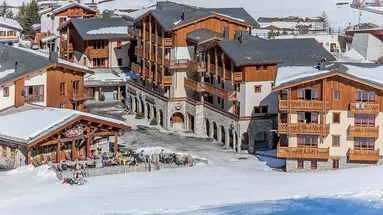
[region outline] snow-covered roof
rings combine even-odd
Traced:
[[[88,81],[122,81],[126,80],[126,77],[124,76],[122,77],[118,74],[116,74],[112,72],[95,72],[95,73],[84,78],[86,79],[83,80]]]
[[[100,28],[93,30],[88,31],[87,34],[127,34],[128,30],[128,27],[126,26],[120,26],[116,27],[106,27]]]
[[[45,43],[56,39],[58,37],[55,35],[50,35],[52,36],[47,36],[43,37],[40,41],[43,43]]]
[[[0,138],[11,140],[19,141],[25,143],[30,143],[36,139],[48,133],[58,127],[64,124],[81,116],[84,116],[122,125],[126,125],[123,121],[117,120],[88,113],[86,113],[74,110],[53,108],[36,108],[13,113],[6,115],[0,116]]]
[[[97,12],[97,10],[88,6],[84,4],[82,4],[75,2],[70,2],[66,3],[62,5],[58,8],[52,11],[53,14],[57,14],[58,13],[66,10],[73,7],[79,7],[90,11]]]
[[[23,30],[21,26],[20,25],[17,20],[10,19],[5,17],[0,17],[0,25],[11,28],[17,30],[21,31]]]
[[[132,12],[128,13],[129,12],[123,12],[119,10],[115,11],[115,14],[123,16],[127,16],[131,18],[135,19],[152,10],[155,10],[156,9],[156,5],[152,5],[152,6]]]
[[[277,75],[275,80],[274,87],[276,88],[292,83],[298,83],[302,81],[308,80],[325,75],[337,72],[358,79],[362,81],[366,81],[376,86],[383,87],[383,66],[375,64],[347,64],[333,63],[326,66],[324,69],[320,70],[311,66],[283,66],[278,68]]]

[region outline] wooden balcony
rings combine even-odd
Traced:
[[[69,93],[69,97],[71,101],[72,102],[83,101],[87,100],[92,99],[92,97],[86,93],[78,91],[70,91]]]
[[[171,86],[172,84],[172,76],[164,76],[163,82],[163,86]]]
[[[351,149],[351,147],[348,151],[348,159],[351,161],[360,161],[375,162],[379,161],[380,158],[379,153],[379,149],[375,150],[359,150]]]
[[[330,125],[328,124],[326,125],[310,123],[289,123],[291,124],[285,123],[279,123],[278,128],[278,133],[283,134],[288,134],[286,133],[295,134],[300,134],[315,135],[328,136],[328,135],[330,131]]]
[[[298,147],[283,147],[279,145],[277,147],[277,157],[280,158],[286,158],[307,159],[313,159],[328,160],[330,156],[330,149],[328,148],[318,148]]]
[[[131,67],[133,72],[137,74],[141,74],[142,70],[141,71],[141,66],[135,63],[134,64],[133,62]]]
[[[290,106],[290,110],[303,111],[323,111],[323,101],[307,100],[291,100]],[[288,108],[288,100],[279,100],[279,110],[287,110]],[[329,110],[330,108],[330,103],[326,101],[326,110]]]
[[[172,47],[173,46],[173,42],[172,38],[164,38],[164,46],[167,47]]]
[[[354,137],[359,137],[374,138],[378,138],[379,136],[379,126],[375,127],[359,126],[350,126],[349,129],[349,136]]]
[[[89,58],[108,58],[109,56],[109,51],[107,46],[103,49],[94,49],[88,50],[88,54]]]
[[[204,62],[200,62],[189,60],[188,60],[187,64],[188,68],[195,70],[197,72],[206,72],[206,63]]]
[[[240,82],[244,79],[243,78],[242,72],[233,72],[233,81],[236,82]]]
[[[350,110],[352,113],[361,114],[379,114],[380,110],[380,104],[376,104],[362,103],[351,103],[350,106]]]
[[[184,80],[184,84],[185,86],[194,90],[198,92],[203,92],[206,90],[202,87],[201,82],[199,82],[186,78]]]
[[[183,69],[188,68],[188,60],[172,60],[171,62],[170,60],[170,64],[169,69]]]
[[[233,91],[226,91],[222,89],[218,88],[211,84],[207,83],[203,83],[199,82],[186,78],[185,77],[184,85],[198,92],[206,92],[211,93],[220,97],[228,101],[237,101],[237,92]]]

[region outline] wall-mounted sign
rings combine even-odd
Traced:
[[[178,110],[182,109],[183,104],[180,102],[176,102],[175,105],[175,109]]]
[[[83,127],[74,127],[76,128],[71,128],[73,129],[68,130],[64,133],[63,134],[65,137],[70,138],[76,137],[82,135],[83,135],[84,129]]]

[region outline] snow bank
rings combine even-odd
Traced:
[[[140,148],[136,150],[136,153],[141,153],[143,150],[143,153],[145,156],[148,155],[150,156],[156,154],[160,154],[163,149],[163,153],[169,154],[167,153],[172,153],[174,152],[170,150],[162,147],[156,146],[158,147],[148,147]]]
[[[34,167],[33,165],[26,165],[7,172],[6,171],[6,175],[10,176],[14,176],[23,177],[31,179],[35,178],[40,179],[46,180],[47,179],[57,179],[56,173],[47,165],[42,165],[38,167]]]

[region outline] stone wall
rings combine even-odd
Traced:
[[[240,130],[241,138],[243,138],[244,133],[248,132],[249,138],[249,151],[250,153],[254,153],[257,149],[267,148],[272,149],[275,142],[276,142],[275,138],[276,134],[274,131],[274,124],[275,120],[273,118],[270,118],[266,119],[255,119],[243,121],[240,122]],[[262,136],[260,133],[264,133],[264,139],[259,138]],[[258,139],[257,137],[258,134]]]
[[[324,171],[333,170],[332,165],[333,160],[331,158],[328,160],[317,160],[317,169],[311,169],[311,160],[307,159],[304,160],[304,168],[302,169],[298,169],[297,166],[297,159],[286,159],[286,172],[309,172]],[[339,169],[347,169],[351,168],[368,167],[382,165],[383,165],[383,159],[380,159],[377,163],[375,162],[372,163],[368,162],[354,162],[348,161],[347,157],[345,156],[343,157],[338,157],[335,159],[339,159]]]

